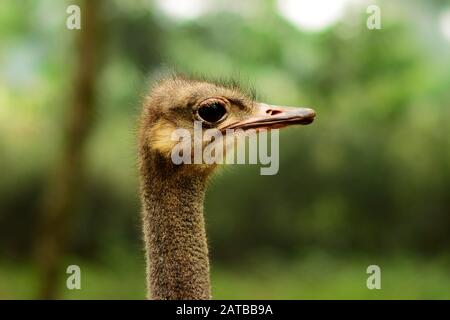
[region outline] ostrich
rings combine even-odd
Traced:
[[[171,139],[172,132],[177,128],[183,128],[193,132],[194,120],[201,121],[203,126],[220,130],[227,128],[242,129],[274,129],[296,124],[310,124],[316,115],[312,109],[274,106],[256,102],[253,96],[243,91],[235,84],[215,82],[178,76],[158,81],[144,102],[140,119],[139,138],[139,164],[143,227],[147,266],[147,286],[149,299],[169,299],[186,300],[211,299],[208,250],[203,211],[203,205],[207,181],[216,166],[215,164],[174,164],[171,158],[171,151],[176,142]]]

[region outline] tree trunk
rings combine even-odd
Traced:
[[[100,52],[100,45],[99,0],[80,0],[81,14],[81,30],[73,30],[68,32],[77,33],[77,64],[74,73],[72,97],[67,107],[67,116],[62,153],[53,170],[47,187],[44,191],[41,202],[36,249],[40,285],[38,294],[40,299],[54,299],[58,297],[58,288],[62,287],[60,280],[66,269],[61,263],[69,240],[70,224],[74,217],[79,196],[83,188],[84,151],[87,139],[92,128],[95,105],[95,88],[99,72]]]

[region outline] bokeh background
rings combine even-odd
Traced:
[[[181,0],[101,1],[1,0],[0,11],[0,298],[141,299],[145,297],[145,265],[140,230],[140,210],[136,161],[136,121],[142,100],[153,80],[172,70],[221,77],[236,77],[254,86],[260,100],[276,104],[313,106],[319,114],[314,125],[281,131],[279,174],[261,177],[258,166],[234,165],[215,176],[208,191],[205,211],[211,251],[213,294],[215,298],[335,299],[450,298],[450,5],[447,1],[281,0],[259,1]],[[66,289],[66,267],[73,264],[81,266],[82,290]],[[67,8],[71,4],[81,5],[82,30],[66,29]],[[381,7],[382,30],[368,30],[366,7],[372,3]],[[373,263],[381,267],[382,290],[368,290],[366,268]]]

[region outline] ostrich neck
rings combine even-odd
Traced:
[[[149,298],[156,299],[210,299],[210,289],[208,251],[203,212],[203,206],[206,183],[206,177],[180,174],[172,164],[160,163],[154,159],[150,162],[147,157],[147,162],[141,163],[141,171],[142,177],[141,186],[143,206],[143,222],[147,264],[147,283],[149,291]]]

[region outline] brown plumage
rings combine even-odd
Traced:
[[[309,124],[316,114],[310,109],[272,106],[255,102],[253,96],[243,92],[236,84],[216,83],[182,77],[174,77],[159,82],[152,89],[144,104],[141,116],[139,138],[139,165],[141,180],[141,195],[143,211],[143,226],[147,265],[147,283],[149,292],[148,297],[155,299],[211,299],[208,250],[203,212],[203,203],[208,176],[213,172],[216,165],[198,164],[186,164],[176,165],[171,161],[170,153],[176,142],[171,140],[171,135],[174,129],[183,128],[193,132],[194,120],[202,121],[204,127],[213,127],[218,129],[233,128],[246,130],[252,128],[278,128],[293,124]]]

